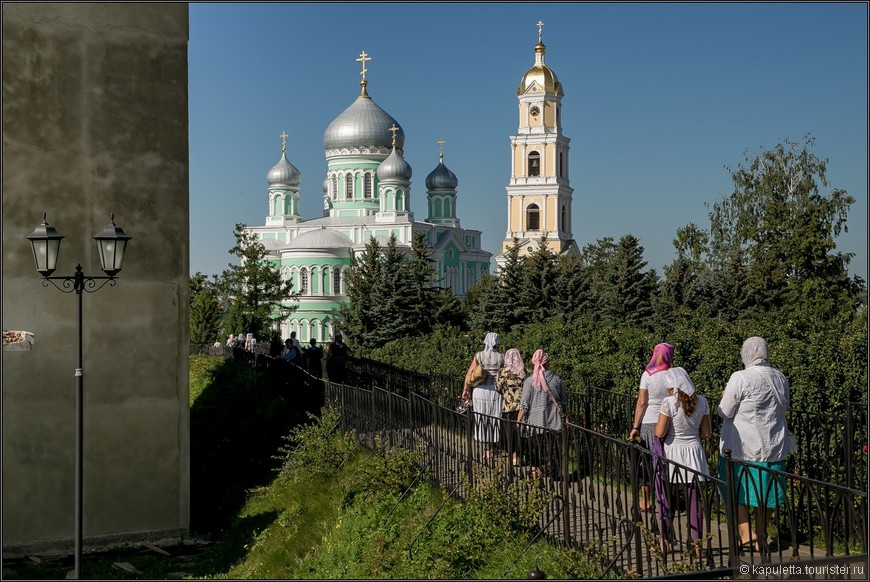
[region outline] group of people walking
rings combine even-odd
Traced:
[[[565,388],[560,378],[549,369],[549,355],[540,348],[532,356],[532,369],[530,374],[525,366],[520,352],[515,348],[508,349],[503,355],[498,351],[499,335],[491,332],[485,335],[483,350],[476,353],[467,371],[461,398],[465,401],[471,400],[476,416],[475,439],[485,445],[484,458],[492,460],[501,440],[502,446],[511,452],[512,463],[516,466],[521,463],[520,450],[526,450],[532,458],[531,463],[555,477],[559,474],[556,447],[551,432],[539,429],[560,430],[567,421],[567,400]],[[483,368],[484,378],[477,383],[473,378],[476,367]],[[528,446],[520,447],[521,439],[526,439]]]
[[[725,450],[734,461],[733,486],[720,489],[728,504],[735,504],[741,550],[763,551],[767,543],[767,529],[772,509],[785,503],[784,485],[770,471],[784,471],[790,440],[785,417],[791,399],[787,378],[769,363],[768,345],[762,337],[751,337],[745,341],[740,351],[744,369],[733,373],[722,392],[716,412],[721,419],[718,478],[726,482]],[[712,437],[711,408],[706,398],[698,393],[686,369],[674,366],[674,347],[666,343],[657,344],[641,378],[629,439],[638,441],[652,452],[639,474],[639,511],[653,512],[657,500],[662,523],[661,549],[666,552],[670,548],[672,512],[681,494],[686,500],[691,540],[700,541],[702,537],[701,486],[710,475],[706,454],[701,440]],[[491,460],[499,448],[509,451],[514,466],[526,462],[554,477],[560,473],[555,435],[568,421],[566,389],[561,379],[549,369],[549,355],[538,348],[531,357],[532,370],[527,369],[516,347],[500,354],[498,334],[490,332],[485,335],[484,349],[475,354],[467,370],[460,399],[471,402],[475,415],[474,438],[484,445],[484,459]],[[750,514],[754,512],[754,527],[750,527]],[[735,499],[728,499],[728,491],[735,492]],[[524,450],[531,458],[523,459]]]
[[[344,383],[347,359],[351,349],[344,343],[342,333],[336,333],[333,341],[327,344],[326,350],[318,346],[315,338],[310,338],[308,347],[302,347],[296,336],[296,332],[294,330],[284,342],[284,348],[279,357],[304,369],[315,378],[321,378],[323,371],[323,360],[325,354],[327,376],[331,382]]]
[[[733,486],[720,488],[727,505],[735,504],[739,538],[736,542],[741,550],[764,551],[767,544],[767,529],[772,509],[785,503],[785,487],[770,471],[785,471],[789,436],[785,416],[790,400],[790,389],[786,377],[769,363],[769,350],[766,340],[756,336],[744,341],[740,354],[745,369],[732,373],[722,393],[716,412],[721,419],[718,478],[726,482],[726,450],[733,461]],[[680,493],[684,496],[689,510],[689,533],[696,542],[702,538],[700,487],[710,474],[706,456],[701,440],[711,437],[711,411],[706,399],[695,392],[695,387],[685,369],[673,366],[674,348],[668,343],[655,345],[652,356],[641,377],[630,438],[640,437],[641,443],[652,451],[652,466],[641,472],[640,511],[651,511],[653,506],[650,485],[652,480],[662,519],[662,550],[668,550],[670,543],[671,507]],[[669,470],[665,472],[659,458],[667,459]],[[750,514],[755,511],[754,528],[750,527]],[[729,491],[735,492],[736,499],[729,499]]]

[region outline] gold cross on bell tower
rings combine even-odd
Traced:
[[[392,146],[395,150],[396,144],[396,134],[399,129],[396,125],[397,124],[393,123],[389,130],[392,134]]]
[[[282,138],[282,152],[286,152],[286,139],[289,135],[283,129],[281,134],[278,136]]]
[[[366,76],[367,69],[366,66],[366,62],[372,60],[370,56],[368,56],[366,52],[362,51],[359,56],[360,58],[354,59],[358,62],[361,62],[362,66],[362,69],[360,73],[362,76],[361,82],[360,82],[362,89],[361,95],[367,95],[366,91],[366,87],[367,83]]]
[[[439,160],[443,162],[443,146],[445,142],[442,138],[437,141],[439,145]]]
[[[539,20],[537,24],[538,28],[538,43],[542,42],[542,28],[544,24],[543,22]]]

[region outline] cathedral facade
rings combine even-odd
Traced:
[[[400,248],[410,249],[415,233],[423,232],[432,251],[437,285],[449,288],[460,298],[490,270],[491,253],[481,249],[481,231],[462,228],[456,211],[458,179],[443,162],[443,140],[438,164],[426,177],[427,218],[423,221],[416,220],[410,206],[412,168],[404,159],[405,134],[400,124],[372,100],[367,91],[366,62],[371,59],[363,52],[357,60],[362,63],[361,91],[352,104],[329,124],[324,133],[324,147],[327,169],[322,185],[323,215],[305,220],[299,209],[302,175],[286,156],[286,133],[282,132],[282,151],[280,159],[267,173],[268,214],[264,225],[247,227],[268,250],[268,258],[278,266],[284,279],[291,281],[299,296],[296,309],[279,331],[286,338],[294,330],[301,341],[328,341],[340,328],[340,306],[347,301],[346,277],[354,257],[362,252],[372,237],[385,246],[391,236],[395,236]]]

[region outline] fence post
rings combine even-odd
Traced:
[[[467,450],[466,460],[467,474],[469,483],[473,488],[473,443],[474,415],[476,414],[473,407],[465,412],[466,422],[466,452]]]
[[[853,483],[853,453],[854,449],[853,434],[853,415],[852,402],[847,400],[846,405],[845,434],[844,450],[847,487],[859,489],[862,487]]]
[[[734,486],[734,470],[730,449],[724,449],[725,475],[726,482],[725,486],[726,520],[726,527],[729,541],[728,545],[729,549],[729,566],[734,567],[737,565],[737,545],[740,538],[739,533],[736,527],[736,498],[737,492]]]
[[[571,546],[572,538],[570,526],[570,517],[568,501],[569,479],[570,475],[568,461],[569,461],[568,446],[568,432],[569,428],[567,422],[563,422],[563,426],[561,431],[562,451],[561,458],[562,470],[562,496],[563,500],[562,504],[563,522],[564,533],[563,538],[567,546]]]
[[[638,473],[638,457],[637,448],[633,443],[629,443],[629,470],[630,482],[634,485],[631,487],[632,503],[632,507],[631,512],[634,531],[634,536],[635,556],[638,576],[643,578],[643,559],[641,539],[642,535],[641,527],[642,523],[639,508],[639,498],[640,476]],[[630,560],[631,564],[635,560]]]

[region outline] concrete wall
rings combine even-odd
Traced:
[[[30,351],[4,351],[2,357],[2,529],[4,556],[40,548],[70,550],[74,534],[75,372],[77,359],[76,296],[41,285],[26,237],[48,212],[48,221],[64,235],[56,275],[71,275],[79,261],[88,275],[102,275],[93,237],[115,213],[115,222],[133,237],[117,284],[84,296],[84,549],[122,539],[165,539],[185,535],[189,522],[188,306],[189,260],[187,4],[63,4],[3,3],[2,300],[4,329],[32,331],[36,339]]]

